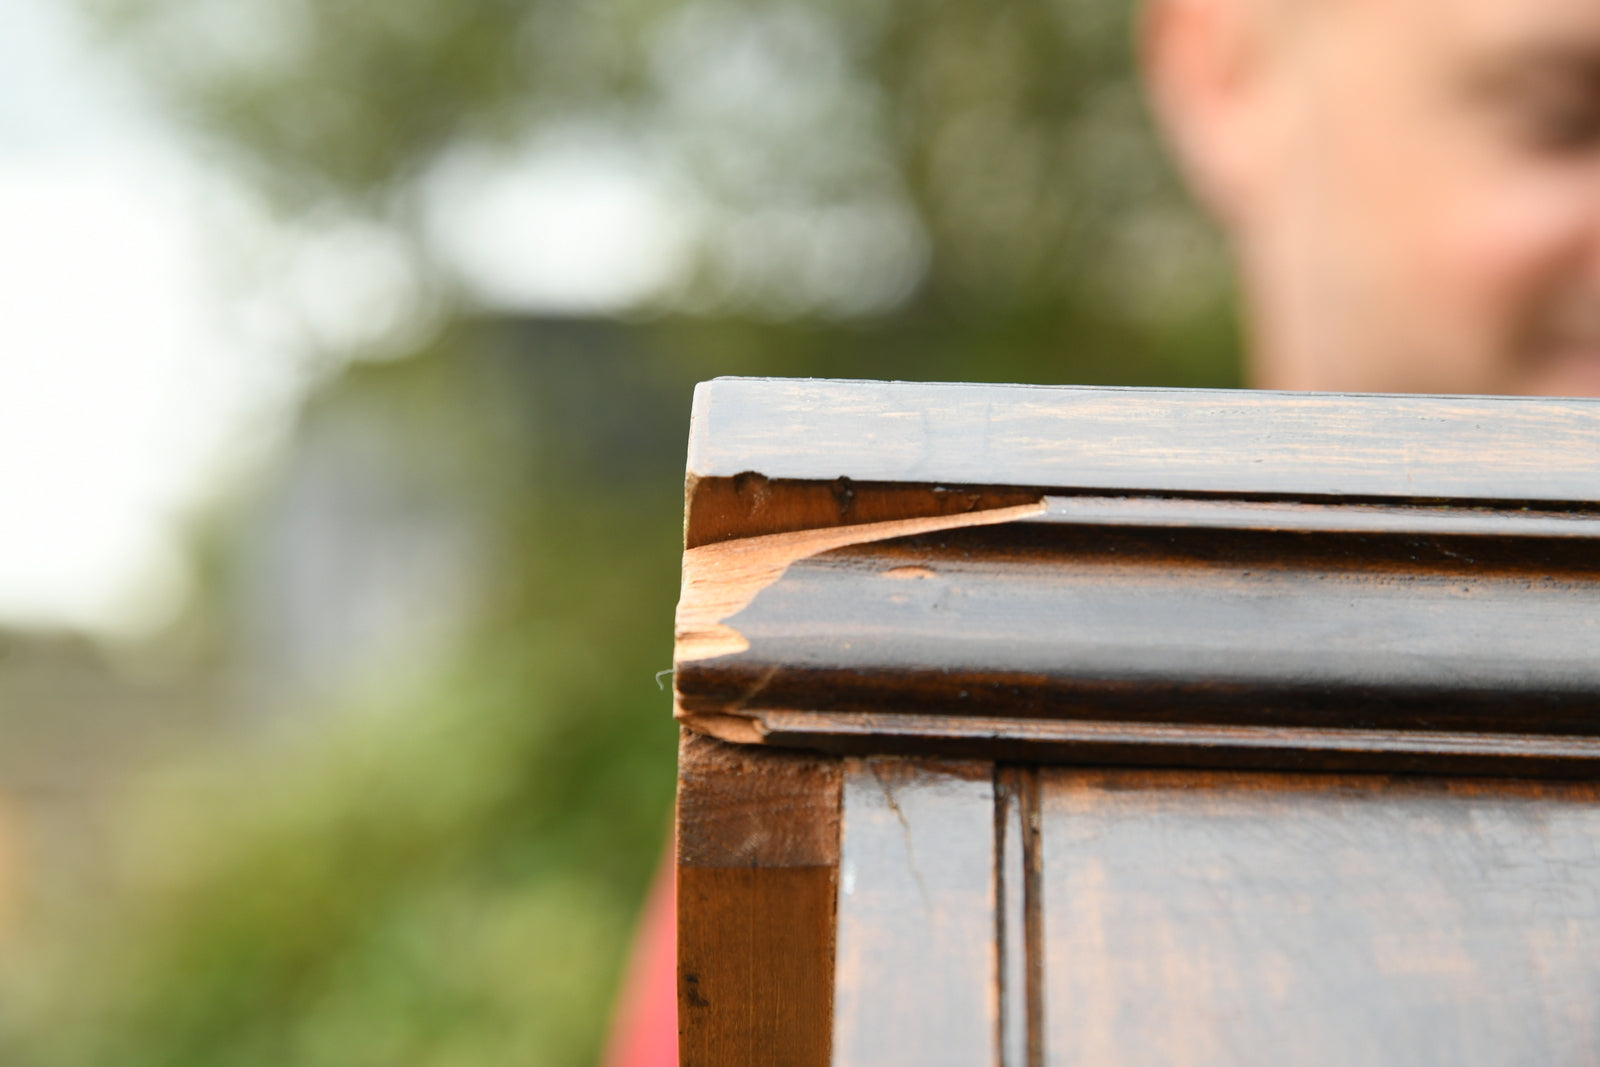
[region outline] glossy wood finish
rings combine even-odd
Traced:
[[[1352,726],[1535,727],[1582,733],[1600,729],[1600,538],[1492,545],[1497,561],[1459,541],[1361,538],[1361,555],[1335,535],[1233,532],[1226,538],[1035,523],[1023,518],[1003,524],[851,545],[793,561],[746,605],[720,621],[748,647],[710,659],[680,659],[679,694],[687,711],[766,707],[1056,715],[1167,714],[1171,695],[1183,692],[1187,718]]]
[[[1048,1064],[1106,1067],[1261,1064],[1346,1065],[1592,1064],[1600,1060],[1600,792],[1594,784],[1050,769],[1044,772],[1042,806]]]
[[[1578,502],[1600,500],[1600,400],[1411,396],[726,378],[700,384],[696,391],[688,458],[690,481],[754,474],[770,479],[1028,487],[1151,493],[1216,493],[1311,498]]]
[[[1000,1022],[999,960],[996,933],[994,771],[989,764],[873,760],[846,760],[840,874],[834,1063],[843,1067],[871,1067],[891,1063],[993,1063]]]
[[[872,759],[847,762],[840,891],[835,1063],[882,1065],[960,1064],[1232,1067],[1239,1064],[1372,1065],[1587,1064],[1600,1058],[1600,787],[1592,783],[1206,772],[999,767],[991,780],[974,764]],[[1031,823],[1037,840],[1010,851]]]
[[[696,394],[675,682],[679,720],[734,745],[686,736],[679,809],[683,1063],[1108,1065],[1600,1063],[1600,609],[1600,402],[722,380]]]
[[[800,744],[840,751],[944,752],[1006,758],[1087,760],[1152,762],[1226,766],[1585,775],[1600,763],[1600,520],[1590,514],[1438,507],[1300,504],[1154,498],[1045,498],[1033,505],[741,539],[691,549],[686,558],[676,677],[680,717],[696,727],[738,741]]]

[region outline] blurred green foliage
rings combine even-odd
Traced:
[[[1048,350],[1052,378],[1078,378],[1083,360],[1138,377],[1152,361],[1163,376],[1210,384],[1235,380],[1225,323],[1226,273],[1215,237],[1185,202],[1147,122],[1132,61],[1133,0],[224,0],[80,0],[209,144],[287,209],[322,219],[343,212],[381,220],[408,235],[425,267],[439,268],[425,220],[430,181],[463,155],[508,156],[544,138],[585,136],[616,145],[694,210],[694,269],[658,302],[658,310],[692,309],[705,317],[830,317],[830,311],[971,324],[1003,351]],[[864,307],[851,301],[875,283],[885,291]],[[903,293],[882,276],[905,272]]]
[[[314,423],[328,406],[376,397],[423,437],[419,446],[451,448],[486,481],[502,544],[494,592],[459,661],[421,690],[356,697],[323,724],[260,738],[252,750],[209,755],[140,784],[118,816],[120,887],[47,913],[38,943],[12,946],[0,1062],[45,1065],[324,1065],[582,1063],[594,1060],[640,897],[667,839],[676,732],[654,673],[670,663],[670,616],[679,543],[673,517],[682,499],[667,452],[619,475],[600,439],[563,435],[529,446],[522,423],[488,407],[509,382],[492,374],[475,382],[458,368],[504,370],[504,362],[482,357],[487,330],[465,328],[408,362],[359,368],[306,413]],[[577,399],[596,397],[591,383],[578,382]],[[649,392],[669,402],[681,389]],[[519,481],[539,491],[508,492]]]
[[[634,914],[669,827],[675,731],[653,673],[669,664],[681,504],[682,441],[692,381],[721,373],[1209,385],[1236,384],[1234,335],[1216,242],[1178,195],[1142,113],[1131,69],[1129,0],[86,0],[113,40],[209,142],[292,216],[362,216],[400,231],[443,293],[441,330],[408,360],[354,367],[307,412],[352,396],[379,397],[425,444],[464,456],[498,533],[494,589],[456,663],[425,685],[340,707],[323,725],[145,783],[118,821],[124,879],[89,911],[60,911],[34,944],[12,954],[0,1061],[39,1067],[192,1067],[579,1064],[596,1058]],[[517,333],[477,320],[431,250],[420,206],[430,173],[453,155],[576,125],[627,140],[701,205],[693,270],[624,330],[626,359],[591,363],[588,353],[523,353],[532,371],[517,384],[472,385],[484,351],[517,347]],[[857,231],[917,245],[905,292],[862,311],[838,294],[853,259],[872,255]],[[505,429],[484,398],[525,399],[532,416]]]

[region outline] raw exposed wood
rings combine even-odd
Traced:
[[[833,867],[838,865],[841,773],[839,760],[796,752],[731,745],[687,731],[680,734],[677,855],[680,867]]]
[[[1042,506],[974,513],[946,530],[907,532],[930,519],[733,541],[690,551],[676,685],[678,715],[692,727],[732,740],[809,745],[840,751],[934,752],[1017,759],[1016,745],[1033,745],[1029,758],[1265,767],[1354,768],[1488,773],[1591,773],[1600,766],[1600,521],[1590,516],[1443,508],[1296,505],[1162,499],[1047,499]]]
[[[832,1029],[833,939],[842,779],[839,760],[766,748],[732,746],[685,731],[681,737],[677,832],[678,884],[679,1061],[687,1067],[827,1067]]]
[[[1600,781],[1600,770],[1600,402],[731,380],[700,387],[692,436],[674,706],[684,723],[679,803],[680,1047],[684,1064],[1097,1065],[1600,1063]]]
[[[678,664],[737,653],[749,648],[746,639],[723,621],[739,613],[763,589],[775,582],[793,562],[838,548],[911,535],[1000,523],[1044,512],[1042,501],[1010,507],[751,537],[688,549],[684,554],[682,591],[676,618],[676,660]]]
[[[829,1064],[832,1005],[832,930],[836,884],[834,867],[684,867],[678,877],[679,1057],[683,1067],[825,1067]]]

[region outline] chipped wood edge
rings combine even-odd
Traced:
[[[675,663],[680,664],[742,652],[749,647],[748,641],[724,621],[741,612],[760,591],[777,581],[791,563],[835,549],[900,537],[975,526],[1000,524],[1044,514],[1046,507],[1042,499],[1030,504],[961,513],[758,536],[690,548],[684,553],[682,591],[676,614],[675,639]]]
[[[750,643],[725,622],[743,610],[761,591],[778,580],[791,563],[835,549],[899,537],[969,527],[1000,524],[1041,515],[1047,508],[1042,498],[1034,503],[951,515],[916,518],[759,536],[705,545],[687,550],[684,555],[682,591],[676,614],[674,666],[745,651]],[[685,712],[675,688],[673,713],[680,723],[697,732],[737,744],[764,744],[766,734],[759,720],[740,714],[738,705],[713,714]]]

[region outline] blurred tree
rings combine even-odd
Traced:
[[[1020,363],[1036,377],[1230,384],[1235,378],[1220,246],[1180,195],[1146,122],[1130,59],[1133,0],[383,0],[82,0],[175,106],[288,211],[360,213],[403,230],[432,275],[445,271],[425,221],[430,179],[463,153],[509,152],[552,131],[586,128],[626,144],[693,220],[690,268],[657,299],[658,310],[690,309],[711,317],[980,320],[990,363],[1024,347],[1049,353]]]
[[[456,657],[423,677],[392,653],[362,685],[311,708],[281,708],[279,724],[250,723],[245,745],[220,746],[126,789],[107,824],[114,839],[113,885],[46,909],[7,948],[0,1013],[0,1062],[35,1067],[219,1067],[566,1064],[594,1062],[638,899],[668,836],[675,730],[654,674],[668,663],[681,499],[674,439],[687,417],[687,381],[645,374],[616,384],[624,365],[645,353],[626,329],[584,323],[525,335],[502,325],[460,325],[411,360],[357,366],[309,404],[295,449],[315,453],[339,426],[378,420],[379,456],[346,490],[369,493],[393,484],[484,520],[494,542],[482,560],[489,589]],[[272,518],[272,502],[236,517],[235,550]],[[341,609],[338,583],[326,584],[324,611]],[[457,483],[437,495],[439,471]]]
[[[668,662],[688,384],[718,373],[1225,385],[1237,380],[1218,244],[1180,197],[1148,129],[1130,66],[1131,0],[78,0],[195,130],[286,217],[322,227],[343,220],[390,232],[433,288],[437,331],[408,360],[355,366],[307,409],[308,428],[357,401],[384,409],[406,457],[438,455],[497,531],[488,595],[454,662],[429,680],[383,696],[378,714],[329,716],[332,725],[224,762],[201,777],[168,779],[153,813],[119,823],[129,874],[90,916],[68,915],[35,950],[13,952],[0,1060],[30,1067],[580,1063],[593,1061],[635,903],[659,854],[669,810],[673,730],[651,674]],[[620,142],[690,219],[693,254],[630,325],[541,332],[484,320],[429,221],[440,174],[467,155],[512,155],[548,135],[577,128]]]

